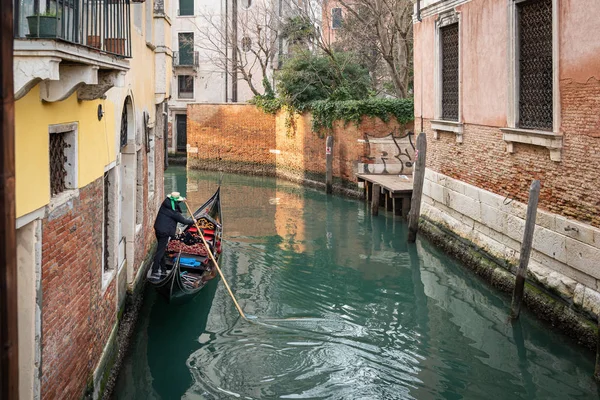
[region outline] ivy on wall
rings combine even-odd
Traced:
[[[250,101],[265,113],[274,114],[285,108],[289,114],[288,118],[292,119],[295,113],[311,112],[313,117],[312,130],[317,133],[321,133],[332,130],[335,121],[343,121],[345,125],[351,123],[360,124],[363,117],[372,117],[380,119],[384,122],[388,122],[392,116],[402,125],[414,120],[414,104],[413,99],[387,99],[373,98],[362,100],[336,101],[326,100],[312,102],[299,109],[284,105],[280,99],[263,96],[257,96]]]
[[[353,123],[359,125],[363,117],[373,117],[381,119],[384,122],[388,122],[392,116],[401,124],[406,124],[414,119],[414,104],[413,99],[389,99],[371,98],[364,100],[336,101],[318,101],[311,103],[309,107],[313,117],[312,130],[317,133],[333,129],[333,124],[337,121],[342,121],[346,124]]]

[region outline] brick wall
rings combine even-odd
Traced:
[[[240,171],[250,172],[257,167],[262,167],[273,172],[275,164],[275,155],[269,151],[276,148],[275,137],[275,117],[258,110],[255,106],[243,104],[196,104],[188,106],[187,119],[187,138],[188,144],[191,148],[188,154],[188,165],[193,168],[208,169],[217,169],[226,164],[235,170],[235,164],[239,165]]]
[[[312,132],[312,116],[307,113],[294,117],[294,123],[290,126],[288,114],[281,111],[277,117],[276,132],[277,148],[281,153],[277,155],[277,168],[294,172],[317,176],[325,174],[326,170],[325,152],[326,142],[325,135]],[[332,134],[334,138],[333,155],[333,173],[334,177],[350,182],[355,182],[356,162],[364,162],[366,157],[370,155],[368,146],[359,142],[367,134],[372,138],[383,138],[393,132],[395,136],[413,128],[412,123],[403,126],[393,119],[386,123],[377,118],[365,117],[357,127],[354,123],[346,124],[336,121]]]
[[[97,200],[103,198],[103,180],[102,178],[81,189],[79,196],[55,211],[43,221],[42,264],[42,399],[80,398],[90,376],[98,361],[116,319],[115,281],[102,293],[101,289],[102,273],[102,242],[103,202]]]
[[[226,169],[232,171],[272,175],[283,172],[310,179],[318,179],[325,174],[325,137],[312,132],[311,114],[297,115],[291,120],[286,112],[280,112],[276,117],[265,113],[251,105],[220,104],[216,105],[195,104],[188,107],[188,143],[191,147],[188,151],[188,167],[200,169]],[[334,140],[334,177],[345,181],[354,182],[355,163],[363,161],[368,154],[368,147],[358,142],[367,133],[372,137],[380,138],[412,128],[412,124],[402,126],[393,120],[387,123],[375,118],[365,118],[360,125],[337,123],[333,132]]]
[[[425,130],[428,135],[428,155],[427,166],[433,170],[505,197],[527,203],[529,187],[533,179],[540,179],[542,186],[539,205],[542,209],[595,226],[600,228],[600,191],[597,186],[600,181],[600,114],[600,81],[592,77],[587,83],[561,82],[562,125],[561,130],[564,135],[562,162],[550,161],[549,150],[543,147],[516,143],[513,155],[506,152],[506,146],[499,128],[469,124],[464,125],[463,144],[457,144],[453,133],[440,133],[440,139],[434,139],[429,120],[425,120]]]
[[[102,290],[102,250],[103,202],[103,177],[80,189],[79,196],[53,211],[42,223],[42,364],[41,391],[43,399],[70,398],[81,398],[90,377],[97,366],[115,323],[118,309],[116,299],[118,278],[114,278],[107,288]],[[134,270],[136,275],[156,240],[152,228],[159,204],[163,199],[163,138],[155,138],[155,192],[153,202],[148,197],[148,154],[143,150],[144,197],[142,202],[144,206],[144,228],[136,237]]]

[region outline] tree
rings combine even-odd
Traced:
[[[341,32],[339,45],[363,55],[364,59],[374,66],[371,72],[375,71],[380,62],[384,64],[387,70],[395,95],[402,98],[409,96],[412,85],[412,48],[412,19],[413,1],[407,0],[338,0],[345,13],[345,19]]]
[[[281,71],[277,73],[276,78],[278,91],[284,102],[300,110],[308,103],[318,100],[331,100],[335,101],[364,99],[369,97],[371,84],[368,71],[358,64],[350,53],[339,53],[325,54],[320,52],[316,53],[306,50],[293,55],[284,65]]]
[[[197,37],[193,44],[194,48],[199,49],[202,53],[202,59],[207,59],[216,67],[225,71],[231,76],[235,85],[239,79],[245,81],[255,96],[263,95],[270,90],[271,68],[278,50],[279,30],[279,19],[269,0],[255,1],[251,10],[239,12],[236,1],[227,16],[216,15],[205,9],[200,15],[200,23],[196,23],[194,19],[190,21],[194,26]],[[258,87],[260,82],[264,88]]]

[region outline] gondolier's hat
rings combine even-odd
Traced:
[[[172,192],[171,194],[167,195],[168,198],[178,202],[184,201],[186,200],[185,198],[181,196],[179,192]]]

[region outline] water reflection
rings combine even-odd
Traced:
[[[239,398],[261,399],[284,398],[348,399],[509,398],[513,399],[588,398],[597,396],[591,377],[593,358],[525,314],[515,327],[506,323],[508,300],[485,286],[465,270],[421,240],[415,247],[405,244],[406,227],[391,216],[371,217],[362,202],[326,196],[319,192],[272,179],[225,175],[223,183],[223,206],[226,242],[221,265],[245,312],[259,316],[259,325],[242,322],[220,281],[193,302],[175,309],[150,294],[131,358],[119,382],[119,398],[208,399]],[[195,173],[187,177],[187,195],[192,204],[200,205],[216,187],[219,174]],[[186,192],[174,177],[170,189]]]

